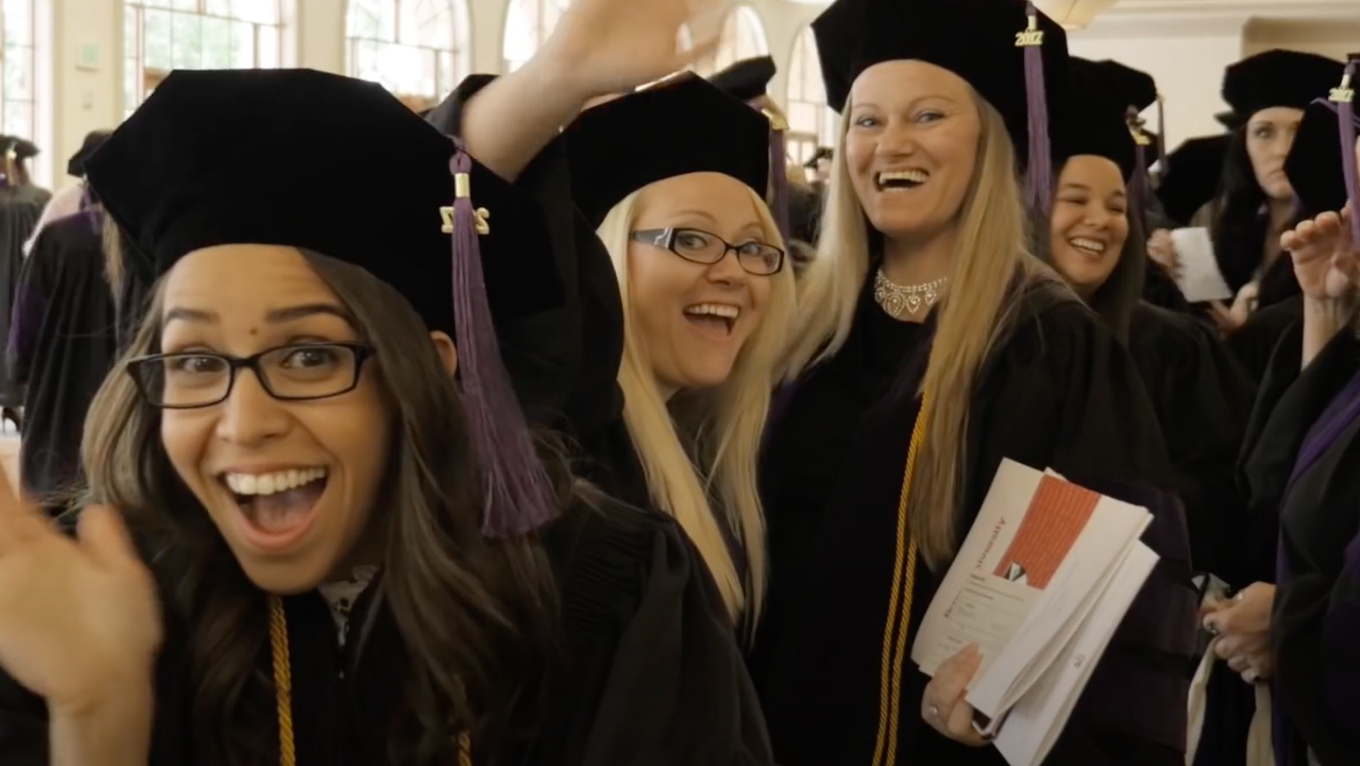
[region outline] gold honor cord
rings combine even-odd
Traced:
[[[270,594],[268,598],[270,617],[270,636],[276,694],[280,752],[279,766],[296,766],[295,744],[291,708],[292,703],[290,659],[286,618],[281,598]],[[465,731],[458,736],[458,766],[473,766],[469,737]]]
[[[917,554],[917,540],[909,533],[907,508],[913,474],[920,446],[924,439],[929,400],[928,392],[924,392],[912,432],[897,512],[895,560],[889,607],[884,630],[880,686],[880,716],[872,766],[891,766],[896,760],[900,699],[901,673],[909,631]]]

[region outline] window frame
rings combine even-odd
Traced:
[[[409,93],[402,90],[394,90],[383,81],[378,81],[415,110],[434,107],[466,77],[472,72],[472,42],[471,13],[468,0],[379,0],[391,8],[393,27],[391,38],[358,36],[351,32],[351,15],[356,7],[355,0],[345,0],[345,72],[352,77],[363,77],[357,70],[359,47],[365,43],[394,46],[417,51],[421,55],[433,55],[434,93]],[[445,3],[447,8],[451,47],[441,47],[421,42],[403,40],[402,14],[403,4],[420,2]],[[441,58],[447,53],[453,60],[450,82],[442,82]]]
[[[272,0],[274,21],[269,23],[208,11],[208,0],[192,0],[195,10],[180,9],[158,4],[147,6],[152,0],[122,0],[124,33],[122,57],[124,66],[123,81],[124,116],[129,116],[167,75],[177,67],[172,64],[168,69],[148,68],[146,64],[146,14],[148,10],[169,13],[171,20],[170,47],[172,59],[174,54],[174,40],[173,19],[178,16],[249,24],[252,28],[252,69],[282,67],[286,41],[285,0]],[[268,33],[274,36],[275,62],[269,66],[260,66],[261,43]],[[148,81],[148,70],[161,75],[153,84]],[[128,37],[127,31],[133,31],[135,35]],[[129,17],[136,19],[130,25]]]

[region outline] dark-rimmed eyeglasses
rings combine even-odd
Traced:
[[[717,235],[703,230],[691,228],[666,228],[634,231],[631,236],[633,240],[667,249],[684,259],[699,264],[710,265],[718,263],[730,252],[735,252],[741,268],[752,275],[769,276],[778,273],[783,267],[786,254],[783,250],[771,244],[755,241],[737,244],[727,242]]]
[[[167,409],[189,409],[213,406],[226,400],[232,392],[239,370],[248,369],[254,372],[261,385],[270,396],[281,401],[303,401],[329,398],[350,392],[357,387],[364,362],[375,354],[373,348],[360,343],[308,343],[280,346],[243,358],[208,352],[185,352],[144,356],[130,360],[125,367],[144,398],[154,406]]]

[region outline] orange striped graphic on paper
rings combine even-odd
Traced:
[[[1100,498],[1099,494],[1051,476],[1043,476],[1017,533],[994,573],[997,577],[1004,577],[1013,564],[1021,566],[1026,573],[1028,585],[1040,590],[1044,589],[1088,522]]]

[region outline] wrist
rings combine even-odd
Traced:
[[[1304,311],[1307,316],[1339,325],[1346,323],[1355,309],[1356,303],[1354,296],[1349,295],[1335,298],[1329,297],[1324,298],[1304,297]]]
[[[120,689],[116,700],[94,706],[51,708],[49,730],[52,766],[144,766],[148,763],[154,718],[154,693],[149,682],[144,688],[130,686]]]
[[[92,678],[78,691],[74,690],[69,699],[48,699],[47,702],[52,719],[60,718],[73,722],[85,720],[101,720],[112,717],[122,711],[133,711],[140,705],[150,707],[154,697],[154,671],[149,663],[132,667],[124,671],[101,674],[100,678]]]
[[[572,56],[557,52],[555,48],[548,48],[548,42],[539,54],[532,57],[521,69],[527,81],[531,82],[542,97],[565,104],[569,103],[575,106],[577,111],[589,100],[605,94],[577,74],[582,70]]]

